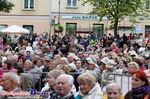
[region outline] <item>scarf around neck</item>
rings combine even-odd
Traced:
[[[141,88],[136,90],[137,89],[132,89],[131,91],[133,98],[134,99],[144,99],[144,98],[150,91],[150,86],[145,86]]]

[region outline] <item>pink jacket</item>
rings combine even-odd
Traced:
[[[7,71],[0,71],[0,78],[2,78],[3,73],[7,73]],[[14,68],[12,67],[8,70],[12,71]],[[0,69],[1,70],[7,70],[3,68],[3,67],[1,68]]]

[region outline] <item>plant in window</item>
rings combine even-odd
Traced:
[[[62,27],[64,26],[58,25],[56,26],[55,26],[54,30],[56,33],[60,33],[63,32],[64,28]]]

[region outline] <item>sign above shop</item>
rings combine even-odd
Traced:
[[[137,28],[132,31],[135,33],[142,33],[142,28]]]
[[[101,17],[93,16],[62,16],[62,19],[85,19],[90,20],[88,19],[95,20],[99,20],[100,18]],[[107,17],[104,17],[103,20],[107,20]]]

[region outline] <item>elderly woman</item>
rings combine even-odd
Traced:
[[[103,99],[103,92],[102,94],[101,89],[98,83],[97,85],[96,82],[97,81],[95,76],[91,73],[89,72],[84,72],[86,73],[81,73],[83,74],[79,75],[78,80],[78,82],[80,86],[79,88],[80,88],[79,94],[76,96],[76,99]],[[95,73],[94,71],[93,73]]]
[[[148,78],[144,72],[140,70],[138,71],[134,71],[132,74],[132,87],[131,91],[130,91],[125,95],[125,99],[150,99],[147,97],[150,97],[149,93],[150,95],[150,84]]]
[[[60,64],[56,66],[58,67],[57,68],[61,67],[62,66],[67,66],[68,64],[68,59],[66,57],[62,57],[60,60]]]
[[[76,72],[77,67],[76,66],[74,63],[69,63],[68,66],[69,72]]]
[[[121,91],[121,87],[116,83],[109,83],[111,84],[107,85],[106,89],[107,99],[121,99],[122,92]]]
[[[103,71],[104,70],[108,69],[106,67],[107,61],[110,59],[107,57],[105,57],[101,59],[101,68],[100,66],[101,70],[101,74]]]
[[[57,94],[56,87],[56,80],[58,77],[59,76],[62,74],[66,74],[61,70],[53,69],[55,70],[51,70],[47,75],[47,82],[45,86],[43,87],[41,91],[44,92],[48,92],[49,91],[50,92],[49,96],[46,96],[46,95],[42,98],[47,99],[51,99],[55,98],[56,94]]]
[[[77,68],[76,71],[81,73],[84,72],[84,68],[82,68],[82,64],[81,60],[77,60],[75,63]]]
[[[139,70],[139,65],[135,62],[132,62],[128,63],[128,74],[130,74],[135,71]]]
[[[111,82],[109,81],[113,79],[109,78],[111,77],[106,75],[113,73],[114,69],[115,61],[113,60],[108,60],[107,64],[106,65],[107,69],[102,72],[102,80],[103,84],[102,82],[103,86],[105,86],[107,77],[108,77],[108,82]]]
[[[89,58],[86,58],[86,69],[91,71],[95,71],[93,72],[97,73],[98,77],[97,76],[97,80],[101,80],[100,79],[101,74],[100,76],[100,70],[97,64],[95,63],[94,62],[92,58],[91,57],[87,57]]]
[[[49,88],[50,86],[49,90],[49,94],[50,93],[48,97],[43,99],[55,99],[58,93],[57,94],[56,85],[56,80],[60,75],[65,74],[62,70],[53,69],[55,70],[51,70],[48,74],[48,79],[47,77]],[[73,85],[71,90],[74,94],[76,91],[74,85]]]
[[[2,68],[0,68],[0,70],[8,70],[12,71],[14,68],[12,66],[11,61],[9,61],[8,59],[4,61],[4,64]],[[8,71],[0,71],[0,78],[2,78],[3,73],[6,73]]]
[[[150,77],[150,63],[149,61],[148,66],[149,69],[148,69],[144,71],[148,77],[149,75]]]
[[[44,68],[44,60],[40,58],[38,59],[37,60],[37,64],[36,64],[38,68],[40,68],[42,71]]]
[[[127,62],[124,60],[119,60],[119,65],[118,63],[119,68],[118,69],[114,71],[114,73],[125,74],[129,71],[128,70],[126,66],[127,66]]]

